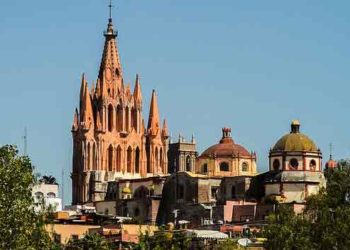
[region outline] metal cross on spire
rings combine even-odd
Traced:
[[[112,11],[113,5],[112,4],[112,0],[110,0],[110,2],[108,6],[109,8],[109,18],[112,19]]]
[[[332,154],[333,147],[332,143],[329,144],[330,152],[330,158],[331,160],[333,155]]]

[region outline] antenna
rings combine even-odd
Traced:
[[[22,137],[24,142],[24,156],[27,156],[27,129],[25,126],[24,132],[24,136]]]
[[[61,189],[62,203],[62,208],[64,208],[64,168],[62,168],[62,180]]]

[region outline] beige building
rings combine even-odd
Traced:
[[[268,196],[274,195],[279,197],[279,201],[287,203],[292,202],[301,203],[305,202],[305,198],[309,195],[317,193],[320,187],[325,185],[325,179],[322,170],[322,153],[315,143],[307,136],[300,132],[300,121],[294,120],[291,125],[291,131],[279,139],[270,151],[269,158],[269,166],[270,172],[265,181],[265,195]]]
[[[242,146],[235,143],[231,136],[231,128],[222,128],[222,138],[219,143],[212,146],[207,149],[198,157],[196,167],[196,173],[201,174],[207,175],[211,177],[246,176],[253,176],[257,174],[256,155],[254,152],[250,152]]]

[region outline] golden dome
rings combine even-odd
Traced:
[[[131,194],[132,192],[130,188],[129,187],[125,187],[122,189],[122,193],[125,194]]]
[[[295,120],[293,120],[291,124],[291,131],[290,133],[285,135],[279,139],[273,148],[272,151],[302,151],[317,152],[318,148],[314,142],[307,136],[306,135],[299,132],[300,125],[299,121]]]

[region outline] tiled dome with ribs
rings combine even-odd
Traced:
[[[221,157],[225,156],[234,157],[240,156],[245,157],[250,157],[252,156],[247,149],[240,145],[235,143],[231,136],[231,128],[222,128],[223,136],[219,143],[212,146],[207,149],[202,153],[200,157]]]
[[[297,151],[318,152],[318,149],[317,145],[313,142],[314,141],[304,134],[300,133],[300,122],[297,120],[293,120],[291,124],[291,131],[290,133],[283,136],[279,139],[275,145],[272,150],[273,152],[284,151]]]

